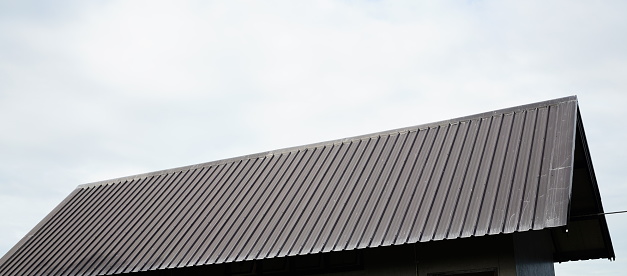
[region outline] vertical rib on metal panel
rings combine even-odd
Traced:
[[[385,241],[385,237],[389,228],[391,221],[395,214],[396,209],[395,207],[406,187],[406,181],[401,180],[402,176],[408,174],[413,166],[413,162],[407,162],[414,147],[415,138],[417,137],[417,132],[409,132],[406,137],[399,158],[400,163],[394,166],[393,176],[386,185],[391,189],[390,194],[384,204],[380,204],[378,209],[380,210],[379,221],[375,231],[375,235],[370,245],[371,247],[382,245]],[[394,206],[393,208],[389,206]]]
[[[337,165],[343,158],[344,153],[346,152],[346,145],[330,145],[325,148],[326,155],[323,161],[323,165],[320,169],[320,173],[317,173],[315,178],[310,184],[316,188],[311,190],[311,193],[307,203],[300,211],[299,219],[295,224],[291,232],[294,234],[287,238],[282,250],[284,255],[294,255],[301,249],[308,234],[309,234],[310,220],[318,218],[313,213],[320,212],[315,209],[321,208],[319,202],[326,193],[325,192],[329,185],[329,181],[327,179]]]
[[[368,211],[370,215],[365,225],[367,227],[363,233],[362,240],[368,243],[367,247],[373,247],[373,238],[382,216],[384,204],[380,204],[381,200],[387,201],[387,199],[393,191],[394,183],[389,183],[390,179],[397,179],[393,176],[398,173],[398,169],[403,168],[398,163],[399,159],[401,159],[401,151],[403,150],[407,137],[407,133],[400,133],[394,143],[394,147],[384,166],[384,170],[381,174],[379,179],[376,184],[372,200],[369,200],[369,209],[373,211]]]
[[[294,160],[296,159],[298,152],[291,152],[281,155],[280,159],[282,159],[280,166],[276,167],[270,172],[261,184],[265,189],[261,198],[259,198],[258,205],[251,216],[244,223],[247,229],[243,238],[245,242],[242,246],[241,239],[235,244],[241,247],[235,247],[235,250],[244,250],[240,248],[246,247],[245,252],[250,252],[254,241],[253,236],[258,235],[258,230],[259,221],[265,219],[265,215],[270,207],[270,204],[277,198],[273,197],[282,189],[279,184],[285,174],[287,169],[291,167]],[[229,245],[224,238],[226,235],[222,231],[222,226],[210,235],[214,238],[209,243],[207,248],[203,252],[199,260],[200,264],[209,263],[222,263],[221,255]],[[218,224],[222,225],[221,220],[218,220]]]
[[[427,131],[415,131],[417,132],[412,132],[414,137],[412,140],[411,145],[404,169],[399,176],[398,183],[401,183],[402,187],[399,191],[397,198],[393,199],[391,202],[395,203],[389,216],[389,222],[382,224],[387,226],[383,234],[384,234],[382,245],[385,246],[393,244],[400,230],[401,221],[406,213],[406,209],[408,205],[411,194],[408,189],[413,190],[414,185],[415,183],[410,181],[410,179],[414,174],[418,174],[416,171],[420,169],[415,167],[420,151],[424,143]]]
[[[479,167],[477,171],[476,181],[467,214],[462,229],[461,237],[468,237],[474,235],[477,228],[479,216],[482,204],[485,196],[488,179],[496,151],[496,148],[503,118],[503,115],[498,115],[491,118],[488,130],[488,135],[484,145],[484,150],[481,156]]]
[[[446,155],[442,157],[441,167],[436,167],[436,172],[440,172],[438,178],[430,184],[436,186],[434,195],[430,197],[432,201],[425,217],[425,225],[420,237],[420,241],[425,241],[432,240],[436,232],[444,205],[448,198],[452,179],[458,167],[459,159],[461,152],[461,148],[466,137],[467,123],[458,123],[450,126],[447,137],[446,148]]]
[[[346,166],[345,157],[351,144],[340,144],[335,147],[339,147],[339,151],[326,171],[319,183],[323,186],[315,196],[315,203],[306,221],[301,228],[293,246],[290,250],[293,254],[306,254],[308,252],[306,247],[311,246],[311,239],[317,238],[318,233],[315,231],[319,231],[319,219],[325,219],[321,215],[326,207],[331,195],[337,187],[332,179],[335,179],[338,170],[342,171],[341,167]]]
[[[258,248],[258,252],[252,257],[256,259],[263,258],[267,253],[267,247],[266,245],[269,240],[273,240],[282,233],[274,233],[276,227],[279,223],[281,216],[284,215],[293,199],[294,188],[297,186],[296,179],[300,177],[304,167],[308,165],[312,150],[305,150],[298,161],[293,168],[287,172],[291,173],[278,184],[283,187],[277,197],[280,202],[271,204],[276,208],[271,208],[269,211],[269,218],[261,222],[262,226],[258,227],[262,230],[258,231],[259,237],[252,246]],[[258,246],[257,242],[263,242]],[[228,257],[224,260],[229,261]],[[304,166],[300,164],[304,162]],[[263,257],[259,255],[263,253]]]
[[[448,125],[438,127],[438,132],[431,156],[427,161],[425,170],[426,174],[424,174],[420,184],[425,186],[426,191],[422,194],[420,202],[417,203],[419,207],[418,212],[413,219],[411,230],[407,242],[411,243],[418,242],[426,225],[428,213],[431,208],[434,197],[438,187],[442,169],[448,158],[449,150],[452,144],[451,135],[448,135],[449,131],[452,127]]]
[[[317,237],[314,242],[310,244],[311,246],[303,248],[306,249],[301,253],[320,252],[327,252],[332,249],[325,247],[324,241],[327,239],[330,233],[330,227],[326,225],[329,222],[335,223],[335,221],[339,215],[339,213],[336,208],[338,202],[343,201],[339,196],[343,191],[343,189],[337,196],[331,195],[329,196],[333,198],[334,203],[327,214],[323,213],[322,218],[326,220],[322,224],[322,229],[314,233],[321,233],[316,235]],[[377,158],[375,163],[374,169],[368,168],[370,174],[375,173],[373,177],[368,177],[365,191],[368,190],[368,186],[375,186],[378,178],[377,173],[381,171],[385,166],[385,163],[394,145],[394,141],[396,140],[396,135],[392,136],[381,136],[376,148],[377,148]],[[365,208],[368,203],[367,199],[363,200],[360,193],[357,203],[363,204]],[[357,208],[360,209],[363,211],[363,208]],[[359,227],[357,224],[355,227]]]
[[[485,146],[491,123],[491,118],[484,118],[477,120],[473,120],[471,124],[473,133],[477,133],[473,143],[472,150],[465,174],[462,180],[463,181],[459,199],[451,223],[450,228],[447,234],[447,239],[452,239],[460,237],[462,229],[466,220],[467,215],[470,208],[471,199],[482,194],[477,193],[475,188],[480,165],[483,158]],[[473,220],[473,225],[475,221]]]
[[[303,216],[308,213],[309,207],[313,196],[317,191],[319,181],[331,163],[332,162],[327,162],[333,147],[335,151],[334,155],[337,151],[337,147],[329,146],[325,146],[316,150],[318,153],[313,165],[313,169],[309,172],[310,174],[304,178],[303,185],[306,188],[302,195],[297,196],[298,204],[292,208],[293,211],[286,223],[284,234],[276,241],[276,257],[282,257],[288,255],[293,241],[295,239],[296,229],[302,221]],[[237,258],[236,261],[242,260],[241,258]],[[330,159],[334,159],[332,155]]]
[[[321,236],[326,238],[321,239],[318,243],[320,247],[325,247],[328,242],[328,233],[332,233],[334,229],[338,224],[346,224],[346,219],[345,214],[350,213],[343,210],[348,206],[353,206],[357,197],[354,195],[354,191],[360,178],[361,179],[364,169],[370,158],[372,151],[372,142],[369,138],[368,140],[362,140],[356,153],[356,163],[351,162],[351,166],[346,170],[349,172],[348,176],[342,178],[337,186],[342,187],[342,190],[334,208],[338,206],[340,211],[332,212],[324,223],[330,223],[330,225],[324,228]]]
[[[141,196],[145,189],[145,183],[148,178],[142,178],[125,184],[130,190],[122,191],[121,198],[114,200],[113,206],[117,206],[117,210],[112,213],[104,213],[95,218],[102,222],[98,225],[90,227],[93,232],[88,234],[91,239],[87,241],[77,241],[80,245],[85,245],[89,244],[90,246],[84,249],[78,249],[74,248],[75,253],[79,258],[99,250],[102,251],[103,244],[97,241],[104,240],[111,242],[120,236],[124,236],[124,232],[120,220],[126,219],[128,211],[134,209],[133,206],[136,201],[136,197]],[[89,263],[85,263],[83,267],[77,266],[72,270],[67,271],[64,275],[80,275],[87,274],[89,270],[93,268]],[[109,188],[108,200],[115,196]],[[104,259],[108,257],[101,255],[96,258]],[[105,203],[108,205],[112,203]],[[96,259],[92,257],[91,259]]]
[[[343,208],[349,207],[351,211],[345,211],[343,210],[339,212],[339,222],[335,223],[334,228],[338,223],[342,226],[349,225],[356,225],[349,220],[353,220],[353,213],[358,203],[359,194],[363,188],[362,184],[368,180],[361,180],[368,175],[363,173],[372,169],[367,167],[370,162],[377,141],[373,141],[369,138],[367,142],[367,148],[360,156],[360,163],[355,167],[354,172],[356,172],[354,178],[351,174],[351,180],[345,184],[350,187],[350,191],[347,193],[346,204],[343,205]],[[339,234],[346,238],[350,238],[350,234]],[[341,229],[340,233],[345,230],[346,229]],[[335,241],[330,245],[333,246]]]
[[[192,241],[195,233],[202,224],[201,224],[204,219],[203,214],[209,204],[208,197],[209,199],[215,185],[210,185],[212,177],[216,174],[218,166],[208,166],[205,170],[203,175],[197,182],[201,189],[195,196],[195,198],[191,204],[193,209],[189,210],[188,214],[184,219],[185,222],[183,227],[184,231],[182,236],[178,237],[178,242],[174,242],[174,248],[172,248],[172,260],[169,261],[168,268],[182,266],[183,257],[181,254],[184,248],[190,248],[193,246]],[[263,159],[261,158],[255,160],[255,171],[260,165]]]
[[[500,180],[498,184],[496,199],[491,220],[489,225],[488,234],[497,234],[502,232],[505,222],[505,218],[508,207],[511,191],[515,176],[516,178],[515,172],[518,165],[518,157],[520,153],[520,149],[521,137],[526,116],[525,111],[521,112],[515,112],[513,115],[513,119],[507,146],[505,159]]]
[[[484,193],[483,203],[481,205],[479,217],[474,235],[478,236],[482,236],[488,233],[492,216],[494,212],[496,200],[502,177],[503,169],[512,128],[513,114],[514,113],[504,114],[498,137],[496,148],[487,181],[487,184]]]
[[[437,227],[433,237],[434,240],[439,240],[444,239],[448,235],[452,220],[459,202],[460,193],[464,184],[465,178],[469,165],[468,163],[474,149],[475,140],[477,136],[478,127],[478,123],[475,119],[474,121],[460,122],[460,132],[464,134],[463,139],[459,145],[461,149],[455,151],[460,151],[455,171],[450,178],[450,185],[449,192],[444,203]]]
[[[521,143],[519,150],[518,159],[516,163],[511,192],[510,193],[503,231],[505,233],[511,233],[517,230],[520,219],[520,214],[523,197],[527,188],[528,174],[531,155],[535,133],[536,115],[536,109],[526,111],[525,122],[522,132]]]
[[[399,222],[398,232],[395,239],[394,244],[402,244],[406,243],[410,236],[414,221],[420,205],[420,200],[421,200],[427,185],[423,184],[424,180],[422,180],[429,158],[436,142],[436,139],[439,128],[427,128],[429,129],[419,130],[426,135],[425,137],[415,165],[416,171],[409,180],[408,185],[413,186],[406,203],[409,208],[406,211]]]
[[[141,190],[136,194],[130,194],[129,197],[133,204],[125,211],[130,213],[126,213],[122,217],[121,226],[116,229],[112,234],[112,238],[109,242],[108,248],[101,248],[101,251],[110,250],[113,252],[123,252],[120,257],[120,260],[124,260],[124,264],[119,264],[125,266],[130,263],[130,256],[133,256],[135,249],[138,249],[140,240],[144,231],[139,230],[143,229],[146,218],[155,207],[158,203],[157,196],[165,190],[167,185],[163,183],[168,183],[175,174],[166,174],[157,176],[144,178],[145,184],[139,185]],[[106,267],[108,263],[102,264]],[[129,249],[124,250],[125,247]]]
[[[524,193],[524,197],[521,203],[520,221],[516,231],[526,231],[531,229],[533,223],[535,208],[537,200],[538,184],[539,184],[544,150],[548,116],[548,107],[542,107],[537,110],[536,120],[529,164],[526,180],[526,184]]]
[[[269,258],[274,257],[280,254],[280,249],[275,247],[280,244],[290,235],[290,231],[286,231],[288,228],[288,224],[292,221],[295,210],[305,203],[303,201],[303,194],[308,192],[311,187],[308,183],[309,179],[314,177],[319,168],[320,165],[318,161],[324,148],[315,148],[309,150],[311,155],[308,159],[307,164],[296,179],[289,185],[296,185],[297,189],[291,194],[287,196],[289,200],[282,210],[280,212],[281,216],[276,224],[270,243],[263,246],[266,251],[265,255],[261,256],[263,258]],[[234,258],[233,260],[238,260]]]

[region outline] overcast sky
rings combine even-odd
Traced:
[[[430,1],[438,4],[423,4],[410,1],[146,1],[52,1],[0,0],[0,256],[4,254],[78,185],[118,177],[414,125],[577,94],[604,206],[606,211],[627,210],[627,186],[624,181],[627,140],[627,1]],[[557,275],[621,275],[627,270],[627,214],[607,216],[617,258],[615,262],[604,260],[576,262],[556,265]]]

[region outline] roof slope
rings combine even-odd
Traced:
[[[430,124],[196,165],[80,186],[0,261],[0,275],[100,275],[333,251],[541,229],[567,225],[570,199],[577,114],[577,101],[575,96]]]

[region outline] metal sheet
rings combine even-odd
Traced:
[[[103,275],[316,253],[522,231],[567,225],[568,220],[577,120],[577,104],[575,96],[418,126],[162,171],[80,186],[0,261],[0,275]],[[582,259],[582,253],[567,253]]]

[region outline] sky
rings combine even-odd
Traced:
[[[571,95],[577,95],[605,211],[627,210],[627,185],[623,182],[627,152],[627,108],[627,1],[173,1],[54,1],[0,0],[0,257],[79,185],[108,179],[421,124]],[[627,267],[627,231],[627,214],[607,215],[617,261],[599,260],[556,264],[556,275],[621,275]]]

